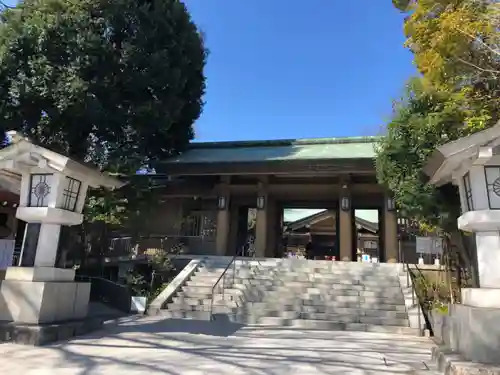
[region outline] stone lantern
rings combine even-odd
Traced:
[[[24,324],[39,324],[78,319],[86,316],[90,290],[90,283],[74,282],[75,273],[74,269],[64,269],[55,267],[61,227],[81,224],[83,220],[82,212],[89,187],[96,188],[102,187],[112,189],[122,186],[121,182],[93,168],[33,143],[18,133],[9,132],[11,144],[0,151],[0,168],[21,176],[20,196],[16,216],[27,223],[23,244],[20,267],[9,267],[6,272],[5,279],[0,286],[0,321],[8,321]]]
[[[462,214],[457,221],[458,228],[463,231],[471,232],[475,237],[477,256],[477,267],[479,278],[479,288],[462,288],[461,305],[452,306],[450,316],[452,320],[451,326],[453,340],[448,345],[462,353],[469,360],[497,363],[500,339],[500,299],[500,124],[491,128],[446,144],[438,148],[427,162],[424,171],[430,178],[430,182],[438,186],[451,182],[459,187]]]

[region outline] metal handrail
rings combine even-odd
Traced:
[[[130,313],[131,309],[131,299],[132,295],[128,286],[120,284],[102,277],[85,275],[76,275],[75,278],[76,281],[90,282],[91,285],[90,290],[90,300],[103,302],[112,306],[117,309],[126,313]]]
[[[224,300],[225,280],[225,276],[231,265],[233,265],[233,285],[234,283],[236,267],[236,263],[235,261],[238,256],[243,252],[244,248],[244,246],[242,246],[238,252],[237,250],[235,254],[232,258],[230,262],[226,267],[215,283],[212,288],[212,291],[210,305],[210,320],[213,320],[213,306],[215,291],[216,288],[222,279],[222,297]]]
[[[75,278],[76,279],[83,281],[87,280],[88,281],[95,280],[99,280],[109,284],[112,284],[118,287],[127,288],[127,286],[111,280],[105,278],[101,276],[96,276],[80,275],[76,275]]]
[[[407,287],[411,286],[412,292],[412,306],[416,305],[415,304],[415,299],[417,299],[417,309],[418,323],[419,335],[422,336],[423,332],[421,322],[421,316],[422,312],[419,298],[415,288],[415,281],[413,277],[412,278],[413,272],[410,270],[409,263],[405,263],[406,267],[407,281]],[[412,282],[410,284],[410,278]]]

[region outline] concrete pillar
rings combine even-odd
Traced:
[[[500,263],[500,235],[498,231],[483,232],[476,232],[477,261],[478,265],[479,282],[481,288],[496,288],[500,290],[500,274],[498,271],[498,266]]]
[[[352,209],[345,211],[340,208],[338,217],[339,221],[339,230],[338,237],[339,235],[340,259],[342,261],[351,261],[352,259],[353,240],[352,221]]]
[[[388,210],[387,205],[387,199],[385,199],[384,208],[384,213],[383,217],[384,221],[383,227],[384,231],[384,239],[385,259],[387,263],[396,263],[399,261],[398,250],[398,233],[397,214],[397,210]]]
[[[60,235],[61,225],[53,224],[48,224],[42,223],[40,229],[34,263],[34,267],[54,267],[55,265]]]
[[[225,208],[218,211],[217,216],[217,221],[216,244],[216,255],[223,256],[227,254],[229,240],[230,228],[230,211],[228,207]]]

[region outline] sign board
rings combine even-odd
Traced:
[[[6,270],[7,268],[12,266],[13,260],[15,241],[13,240],[0,239],[0,270]]]
[[[438,255],[442,254],[443,250],[443,243],[441,237],[416,237],[416,252],[419,254],[429,254]]]

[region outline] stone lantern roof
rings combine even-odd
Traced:
[[[65,155],[56,152],[35,143],[30,140],[22,134],[14,131],[7,132],[11,141],[10,145],[0,150],[0,180],[5,187],[10,191],[19,194],[20,185],[22,172],[31,168],[47,168],[56,172],[81,176],[81,179],[86,181],[91,188],[103,187],[109,189],[121,188],[125,183],[120,181],[106,173],[99,170],[96,166],[92,166],[75,160]]]
[[[445,144],[439,147],[432,153],[423,170],[425,174],[430,177],[430,183],[439,186],[453,181],[455,174],[465,171],[473,165],[484,165],[493,163],[500,164],[492,158],[497,154],[497,147],[500,146],[500,123],[490,128]]]

